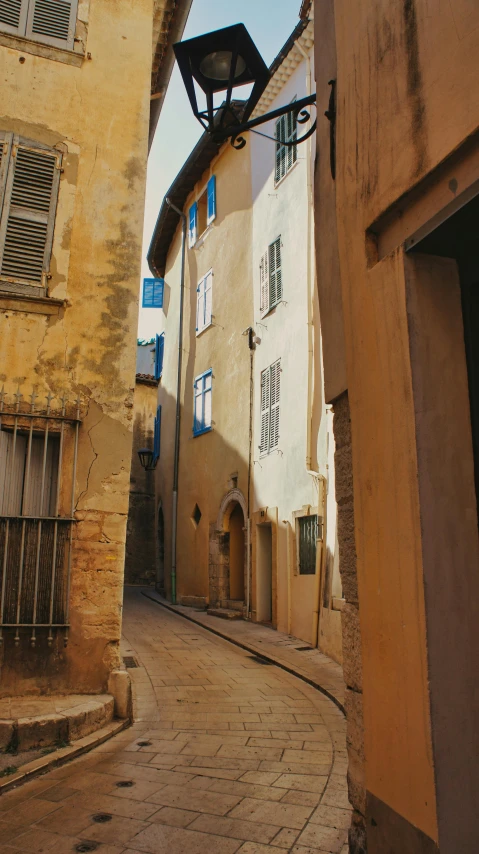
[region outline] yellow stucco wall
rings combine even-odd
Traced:
[[[345,326],[347,372],[352,424],[354,500],[364,686],[365,767],[366,789],[433,840],[437,840],[436,796],[431,734],[417,457],[403,250],[401,246],[379,261],[368,253],[366,231],[384,211],[460,145],[476,129],[479,106],[477,59],[479,44],[479,9],[469,2],[373,2],[358,4],[335,0],[338,65],[337,193],[340,269]],[[334,362],[334,341],[328,357]]]
[[[222,499],[231,487],[230,478],[236,475],[238,488],[246,498],[248,486],[249,391],[250,355],[247,336],[241,335],[253,321],[252,273],[250,259],[251,223],[251,194],[250,159],[247,150],[239,152],[226,145],[211,165],[211,172],[216,175],[217,199],[217,216],[205,239],[187,252],[185,296],[179,489],[177,591],[178,601],[184,596],[208,597],[209,583],[208,568],[210,526],[216,523]],[[168,304],[165,331],[165,354],[159,401],[162,405],[162,449],[157,471],[157,493],[162,503],[165,521],[165,549],[166,591],[170,593],[171,541],[171,522],[179,304],[181,231],[179,227],[169,253],[165,277]],[[213,368],[212,403],[213,430],[193,438],[193,384],[195,377],[209,369]],[[213,324],[196,337],[196,289],[199,281],[212,267],[214,272],[213,285]],[[204,189],[209,175],[208,171],[187,200],[185,212]],[[202,514],[198,528],[191,519],[196,503]]]
[[[80,431],[72,576],[70,642],[65,651],[60,643],[47,655],[42,645],[19,656],[6,642],[2,675],[2,693],[57,690],[104,691],[109,670],[119,663],[118,643],[120,634],[125,531],[128,506],[138,298],[148,126],[153,0],[95,0],[80,3],[79,15],[88,55],[79,66],[0,45],[0,74],[2,81],[0,128],[63,150],[64,158],[53,246],[49,296],[66,301],[56,314],[37,313],[43,309],[0,298],[0,382],[12,393],[20,382],[28,394],[34,385],[40,395],[66,393],[70,398],[80,395],[85,415]]]

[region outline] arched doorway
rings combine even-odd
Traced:
[[[229,600],[244,602],[245,595],[245,522],[242,507],[236,502],[229,518],[229,596]]]
[[[210,537],[209,581],[209,600],[211,608],[232,609],[243,613],[246,596],[247,512],[245,499],[241,491],[237,488],[230,491],[222,500],[217,519],[216,525],[212,527]]]

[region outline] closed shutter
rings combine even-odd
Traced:
[[[280,407],[280,378],[281,372],[280,359],[271,366],[271,374],[270,383],[271,387],[270,394],[270,407],[271,405],[270,424],[269,449],[273,449],[277,447],[279,443],[279,429]]]
[[[163,308],[164,292],[164,280],[159,278],[145,278],[143,285],[143,293],[142,308]]]
[[[270,307],[269,302],[269,251],[264,254],[261,260],[260,267],[260,310],[262,315],[268,312]]]
[[[61,163],[60,153],[22,144],[14,137],[7,178],[0,228],[0,274],[2,278],[38,285],[45,285],[45,275],[48,271],[53,237],[53,228],[55,216]]]
[[[281,258],[281,236],[275,242],[270,245],[269,250],[269,306],[272,307],[278,303],[282,298],[282,281]]]
[[[210,370],[194,380],[194,418],[193,429],[194,435],[198,435],[203,432],[210,429],[212,425],[212,371]]]
[[[267,453],[269,449],[270,412],[270,369],[269,367],[261,373],[261,425],[260,448],[259,446],[260,453]]]
[[[207,191],[207,226],[216,218],[216,176],[214,175],[208,180]]]
[[[286,146],[284,146],[283,141],[287,139],[286,122],[286,117],[282,116],[277,120],[275,128],[275,136],[277,140],[276,147],[275,181],[276,184],[283,178],[287,171],[286,166],[287,161],[286,150]]]
[[[196,323],[196,329],[197,333],[201,332],[204,327],[204,283],[202,280],[197,287],[197,300]]]
[[[0,31],[10,33],[14,35],[19,35],[24,36],[25,32],[29,0],[0,0]]]
[[[203,396],[202,379],[200,378],[194,381],[194,418],[193,431],[195,435],[202,431],[203,427]]]
[[[160,335],[156,335],[155,356],[155,379],[157,380],[161,379],[163,367],[164,349],[164,332]]]
[[[286,138],[289,143],[297,140],[297,122],[295,112],[287,113],[286,120],[286,126],[287,134]],[[297,160],[297,145],[287,147],[287,155],[288,171]]]
[[[196,201],[191,207],[189,211],[189,247],[192,248],[196,244],[197,240],[198,207]]]
[[[26,37],[50,45],[72,50],[74,45],[78,0],[30,0],[26,28]]]
[[[204,396],[203,419],[203,426],[205,430],[212,426],[212,374],[210,371],[204,378]]]
[[[205,304],[204,311],[204,323],[205,327],[210,325],[212,322],[212,291],[213,275],[210,271],[204,279],[204,300]]]

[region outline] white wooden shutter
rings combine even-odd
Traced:
[[[205,304],[204,281],[203,279],[199,284],[197,288],[197,311],[196,330],[199,334],[204,328]]]
[[[25,32],[28,8],[29,0],[0,0],[0,31],[16,35],[24,36]]]
[[[266,453],[269,449],[270,415],[270,369],[269,367],[261,373],[261,420],[260,453]]]
[[[271,387],[270,394],[270,408],[271,406],[270,423],[269,450],[273,449],[277,447],[279,443],[279,429],[280,407],[280,382],[281,368],[280,359],[271,366],[271,374],[270,383]]]
[[[61,160],[61,155],[56,152],[18,143],[15,137],[11,154],[0,226],[0,277],[36,285],[45,285],[45,273],[48,272],[53,236],[53,229],[58,191]]]
[[[269,301],[269,251],[267,251],[262,258],[260,264],[260,310],[262,315],[266,314],[269,310],[270,306]]]
[[[78,0],[30,0],[26,28],[26,37],[50,45],[72,50],[74,45]]]
[[[270,245],[269,250],[269,304],[271,308],[278,303],[282,298],[282,281],[281,258],[281,237],[280,237]]]
[[[204,310],[204,326],[206,327],[212,323],[212,293],[213,275],[210,271],[204,279],[204,299],[205,303]]]
[[[203,420],[203,425],[204,429],[208,428],[212,426],[212,374],[208,373],[204,378],[204,397]]]
[[[291,112],[286,115],[287,142],[292,142],[297,140],[297,122],[295,113]],[[287,147],[287,155],[288,171],[297,160],[297,145]]]

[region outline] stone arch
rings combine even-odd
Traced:
[[[216,526],[216,530],[222,532],[228,531],[229,519],[236,503],[241,506],[246,526],[247,520],[247,505],[246,500],[241,490],[237,488],[231,490],[224,496],[220,505]]]

